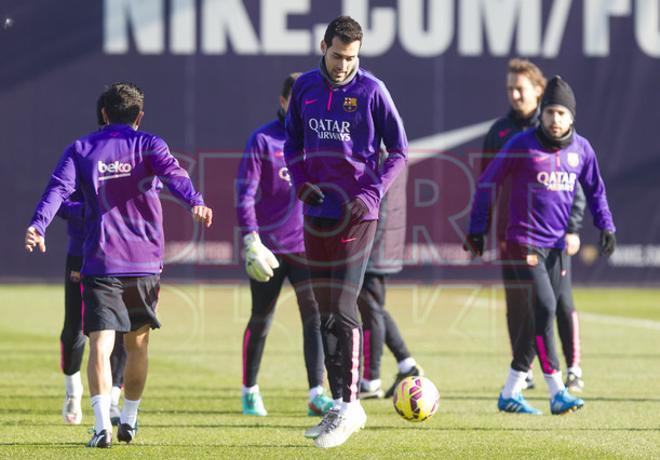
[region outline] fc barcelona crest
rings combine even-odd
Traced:
[[[579,154],[574,152],[569,152],[567,155],[567,162],[569,166],[574,168],[578,166],[579,164]]]
[[[353,97],[345,97],[344,100],[343,105],[343,109],[347,112],[355,112],[357,109],[357,98]]]

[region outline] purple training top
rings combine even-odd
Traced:
[[[368,210],[363,220],[377,220],[380,200],[406,163],[408,144],[402,121],[388,91],[383,83],[364,70],[358,69],[354,78],[345,85],[333,87],[317,69],[301,75],[295,82],[286,121],[286,138],[284,153],[294,184],[298,186],[305,182],[318,185],[325,194],[324,204],[315,207],[305,206],[305,215],[335,218],[341,217],[343,204],[358,196],[366,205]],[[381,140],[390,153],[380,171],[378,163]]]
[[[493,200],[495,189],[510,173],[511,177],[511,196],[509,208],[509,222],[506,233],[506,239],[524,245],[545,248],[564,248],[564,240],[575,192],[576,181],[582,186],[597,228],[614,232],[615,228],[606,197],[605,187],[593,149],[587,140],[574,132],[572,143],[562,150],[550,150],[542,146],[536,137],[535,130],[528,130],[513,137],[502,149],[479,178],[472,206],[469,233],[487,233],[488,212]]]
[[[274,120],[253,132],[247,143],[245,151],[239,166],[236,184],[238,222],[244,234],[253,231],[259,232],[262,243],[275,253],[304,253],[302,204],[296,197],[284,158],[283,149],[285,133],[283,121]]]
[[[81,191],[84,200],[85,220],[82,274],[90,276],[122,276],[141,275],[161,272],[164,241],[162,223],[162,211],[159,196],[163,180],[174,196],[191,207],[204,204],[202,197],[195,189],[187,173],[171,154],[166,143],[157,136],[132,129],[130,125],[110,125],[77,140],[65,150],[34,213],[31,224],[42,235],[65,199],[77,189]]]

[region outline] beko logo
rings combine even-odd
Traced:
[[[98,180],[106,180],[110,179],[123,177],[130,176],[132,169],[132,165],[129,163],[123,163],[116,161],[110,163],[106,163],[102,161],[98,161],[97,165],[97,169],[100,174],[111,174],[109,175],[100,176]]]

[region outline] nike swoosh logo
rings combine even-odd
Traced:
[[[507,128],[498,132],[498,136],[501,138],[505,137],[511,130],[510,128]]]
[[[283,157],[284,155],[282,151],[279,151],[275,153],[274,156],[278,158]]]
[[[341,237],[340,242],[345,244],[346,243],[357,240],[357,237],[353,237],[355,238],[342,238]]]
[[[536,162],[541,162],[546,161],[550,159],[550,157],[546,156],[539,156],[537,157],[533,157],[533,161]]]
[[[488,131],[496,119],[491,119],[486,121],[463,127],[433,135],[417,139],[409,142],[409,164],[414,164],[436,156],[439,152],[446,151],[458,146],[466,143],[476,138],[484,136]]]
[[[319,100],[318,99],[318,98],[314,99],[309,99],[304,101],[304,104],[307,105],[311,104]]]

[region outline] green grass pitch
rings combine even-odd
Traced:
[[[321,452],[302,436],[304,430],[319,420],[306,416],[306,388],[299,317],[291,289],[284,289],[266,347],[259,382],[269,416],[261,419],[240,415],[241,339],[249,314],[249,292],[246,285],[173,285],[164,283],[159,310],[163,328],[152,333],[149,377],[140,412],[140,431],[133,445],[115,444],[110,451],[84,449],[93,418],[86,393],[82,426],[64,426],[60,415],[64,384],[59,369],[59,334],[63,318],[63,289],[55,285],[0,286],[0,458],[80,458],[94,456],[129,458],[565,458],[660,458],[660,289],[576,289],[576,304],[581,314],[585,409],[561,417],[549,415],[546,387],[537,370],[537,389],[526,392],[526,397],[546,414],[538,417],[497,413],[495,401],[508,369],[509,354],[501,292],[495,288],[466,285],[437,286],[391,285],[387,302],[414,355],[441,392],[440,412],[423,424],[410,424],[397,416],[388,400],[363,402],[369,418],[366,429],[354,435],[343,447]],[[388,386],[395,373],[395,362],[387,351],[383,358],[383,381]]]

